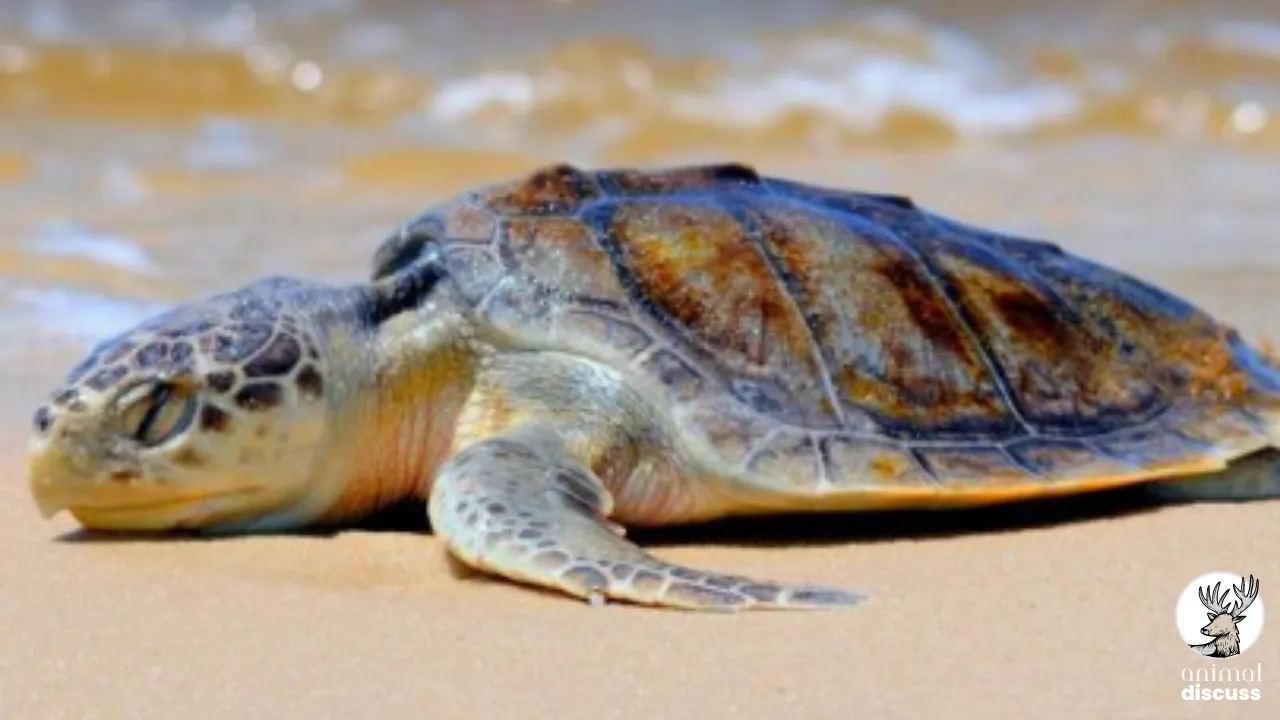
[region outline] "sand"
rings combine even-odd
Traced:
[[[872,601],[850,612],[691,614],[614,605],[598,609],[554,596],[458,573],[435,538],[410,531],[351,531],[332,537],[257,538],[191,542],[88,542],[67,537],[70,522],[41,523],[26,502],[19,482],[9,482],[0,496],[0,525],[5,552],[0,599],[0,718],[330,717],[441,718],[872,717],[1263,717],[1274,711],[1280,659],[1274,626],[1243,657],[1215,664],[1262,664],[1262,703],[1189,703],[1180,699],[1182,669],[1208,665],[1185,648],[1173,627],[1174,603],[1186,582],[1214,568],[1257,573],[1266,589],[1275,581],[1276,502],[1230,507],[1184,507],[1020,528],[1016,512],[991,513],[961,536],[911,536],[911,528],[883,521],[860,533],[857,519],[823,522],[820,542],[797,527],[773,527],[766,544],[748,545],[739,530],[712,546],[710,537],[660,548],[673,560],[781,578],[818,580],[863,588]]]

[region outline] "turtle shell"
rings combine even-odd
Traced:
[[[686,439],[705,444],[745,478],[797,493],[881,490],[1023,493],[1046,487],[1083,488],[1217,469],[1227,460],[1271,444],[1271,420],[1280,401],[1280,369],[1204,312],[1158,288],[1049,244],[973,227],[922,209],[906,197],[845,191],[763,176],[745,166],[728,164],[650,170],[618,169],[586,171],[562,164],[464,194],[414,220],[377,252],[375,276],[393,272],[430,245],[479,317],[522,343],[587,351],[654,384]]]

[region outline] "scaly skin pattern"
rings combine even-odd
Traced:
[[[625,527],[686,523],[745,514],[981,505],[1144,482],[1175,499],[1249,499],[1280,494],[1274,457],[1280,373],[1273,361],[1201,311],[1156,288],[1043,243],[979,230],[926,212],[904,197],[838,191],[759,175],[744,166],[720,165],[648,171],[548,167],[519,179],[467,192],[407,223],[377,248],[370,281],[341,287],[277,277],[178,307],[96,347],[35,414],[29,459],[29,487],[45,515],[67,510],[89,529],[136,531],[264,532],[351,522],[408,496],[425,500],[433,529],[459,560],[490,573],[584,598],[690,609],[821,608],[855,605],[863,596],[847,590],[742,577],[668,564],[625,539]]]

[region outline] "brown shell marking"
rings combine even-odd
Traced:
[[[761,211],[753,211],[762,241],[792,280],[792,289],[811,322],[842,402],[891,423],[937,432],[954,424],[1012,429],[1017,421],[1002,403],[997,386],[972,338],[968,336],[945,298],[916,259],[889,235],[871,223],[840,223],[830,217],[796,208],[767,206]]]
[[[1127,366],[1136,366],[1156,388],[1162,388],[1167,393],[1188,393],[1203,403],[1219,403],[1225,406],[1248,403],[1273,407],[1280,397],[1251,391],[1256,378],[1238,361],[1237,350],[1253,354],[1265,362],[1265,355],[1246,347],[1234,329],[1218,322],[1203,312],[1163,291],[1113,270],[1064,255],[1038,264],[1036,268],[1048,284],[1095,327],[1103,328],[1112,339],[1113,345],[1132,358]],[[1277,373],[1280,367],[1272,362],[1266,373]]]
[[[745,236],[742,224],[719,208],[670,201],[661,204],[638,202],[619,206],[611,218],[607,241],[618,255],[626,276],[660,316],[685,332],[703,351],[724,363],[741,382],[740,393],[756,409],[809,427],[838,426],[840,419],[822,384],[823,369],[815,360],[812,338],[797,305],[782,286],[764,254]]]
[[[1038,427],[1069,428],[1084,420],[1100,420],[1109,415],[1128,425],[1139,412],[1158,403],[1159,387],[1148,378],[1148,369],[1126,357],[1114,340],[1096,329],[1088,316],[1077,313],[1031,274],[985,249],[965,247],[942,247],[932,242],[928,256],[955,289],[954,296],[966,319],[998,365],[1024,418]]]
[[[599,191],[592,176],[568,165],[560,164],[539,169],[516,183],[497,184],[477,191],[475,199],[495,213],[505,216],[530,216],[572,215],[584,203],[596,196]]]
[[[870,441],[862,439],[834,436],[822,439],[819,445],[829,485],[837,490],[868,486],[883,487],[915,487],[929,489],[936,488],[937,479],[930,474],[907,448],[896,443]]]
[[[576,218],[529,218],[519,217],[507,220],[505,247],[513,262],[519,265],[524,271],[537,278],[540,285],[553,289],[572,288],[575,295],[584,296],[594,302],[624,305],[627,299],[606,253],[595,241],[586,225]]]

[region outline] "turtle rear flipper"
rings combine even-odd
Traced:
[[[1268,448],[1233,462],[1223,471],[1155,482],[1149,486],[1149,493],[1165,502],[1240,502],[1275,498],[1280,497],[1280,450]]]

